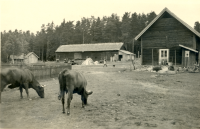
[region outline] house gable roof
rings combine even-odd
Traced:
[[[33,52],[29,52],[26,56],[25,54],[25,58],[27,58],[32,54],[36,56],[38,59],[39,57]]]
[[[200,33],[198,32],[182,20],[179,18],[167,8],[165,8],[156,16],[158,17],[156,17],[142,30],[135,38],[135,40],[138,40],[151,26],[163,15],[166,11],[168,13],[177,20],[181,23],[192,32],[197,36],[200,38]]]
[[[89,44],[81,44],[65,45],[61,45],[60,48],[59,46],[55,52],[77,52],[92,51],[105,51],[116,50],[120,50],[123,45],[123,43],[121,42],[117,43],[105,43]]]

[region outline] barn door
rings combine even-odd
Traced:
[[[167,63],[169,60],[169,49],[159,49],[159,62],[161,62],[161,64]]]

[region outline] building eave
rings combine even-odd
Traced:
[[[179,46],[188,50],[193,51],[193,52],[198,53],[198,51],[194,49],[187,47],[183,45],[179,44]]]

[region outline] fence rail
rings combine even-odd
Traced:
[[[8,67],[12,67],[25,68],[30,69],[28,70],[32,71],[33,74],[37,80],[50,78],[57,77],[60,71],[64,70],[65,69],[70,69],[72,68],[71,65],[54,66],[33,66],[17,65],[1,65],[1,69]]]

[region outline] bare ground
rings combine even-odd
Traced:
[[[2,94],[2,102],[0,105],[0,128],[56,128],[75,129],[79,128],[84,129],[130,129],[135,128],[144,129],[148,128],[171,129],[200,129],[200,73],[179,73],[175,75],[164,75],[156,77],[156,73],[132,71],[131,72],[128,65],[112,67],[111,64],[104,68],[101,65],[97,66],[73,66],[73,69],[83,72],[87,79],[88,83],[87,90],[93,90],[93,94],[88,98],[88,104],[85,109],[81,108],[81,99],[79,95],[75,94],[71,104],[71,112],[70,116],[62,113],[61,101],[57,99],[59,87],[57,78],[41,81],[41,83],[47,85],[45,88],[45,99],[40,99],[33,89],[29,90],[32,100],[27,100],[25,91],[23,94],[25,99],[20,99],[20,93],[18,89],[11,90],[7,89]]]

